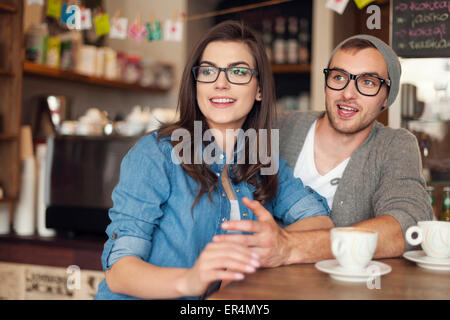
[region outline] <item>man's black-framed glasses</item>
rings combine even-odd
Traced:
[[[331,69],[327,68],[323,70],[325,76],[326,86],[333,90],[341,90],[345,89],[351,80],[355,80],[356,87],[359,93],[366,96],[374,96],[378,94],[380,90],[382,85],[385,84],[390,87],[390,79],[384,79],[375,75],[369,74],[363,74],[355,75],[348,72],[344,70],[338,69]]]
[[[247,84],[251,81],[253,76],[257,70],[246,67],[235,67],[222,68],[214,66],[196,66],[192,68],[193,75],[196,81],[204,83],[211,83],[215,82],[218,78],[222,70],[224,72],[228,81],[233,84]]]

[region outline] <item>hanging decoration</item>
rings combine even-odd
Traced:
[[[162,39],[162,36],[161,25],[159,21],[155,21],[153,14],[151,14],[150,17],[150,21],[146,25],[148,32],[148,39],[150,42],[153,41],[157,41]]]
[[[136,43],[141,43],[143,39],[147,37],[148,32],[146,27],[141,23],[141,13],[138,13],[136,18],[135,20],[130,27],[128,31],[128,36],[132,39],[136,41]]]
[[[64,0],[47,0],[47,4],[46,15],[53,18],[60,19],[62,23],[67,25],[70,30],[75,27],[70,27],[74,19],[73,15],[77,15],[76,20],[75,29],[80,30],[89,30],[94,27],[96,36],[99,37],[109,34],[110,38],[123,40],[129,37],[139,43],[146,38],[150,42],[162,40],[181,42],[183,37],[184,22],[197,20],[264,7],[294,1],[292,0],[273,0],[221,10],[193,16],[187,17],[185,13],[179,14],[177,10],[173,10],[172,17],[162,22],[155,19],[153,14],[150,15],[150,21],[142,23],[141,18],[141,12],[138,13],[135,20],[128,28],[128,19],[120,16],[120,10],[117,10],[115,15],[111,18],[105,13],[95,10],[95,17],[92,19],[92,9],[86,8],[82,5],[73,5],[75,0]],[[343,11],[349,0],[328,0],[327,7],[334,8],[331,4],[342,6]],[[367,4],[375,0],[353,0],[357,3],[365,3]],[[28,3],[40,3],[45,0],[28,0]],[[77,10],[71,8],[75,6]]]
[[[97,37],[100,37],[109,33],[110,31],[110,27],[109,18],[108,14],[99,11],[98,15],[94,18],[94,22],[95,30]]]
[[[183,30],[183,26],[182,22],[178,19],[178,14],[176,10],[175,9],[171,19],[166,20],[164,24],[164,30],[163,37],[164,35],[164,40],[169,41],[180,41],[182,40]]]
[[[328,8],[342,15],[342,14],[345,10],[349,1],[350,0],[328,0],[326,4],[326,8]]]
[[[84,8],[82,5],[80,9],[81,13],[81,30],[90,30],[92,27],[92,18],[91,9],[87,8]]]
[[[354,0],[355,4],[357,5],[358,9],[361,9],[365,7],[369,4],[375,1],[376,0]]]
[[[116,14],[114,16],[111,20],[111,28],[109,36],[113,39],[126,39],[127,33],[128,19],[124,17],[120,17],[121,10],[117,10]]]
[[[61,17],[62,5],[62,0],[48,0],[47,2],[47,6],[46,15],[53,18],[58,19]]]
[[[71,24],[76,20],[79,20],[79,17],[80,7],[76,5],[76,1],[74,0],[68,0],[67,3],[62,4],[61,18],[61,22],[66,25]],[[77,29],[81,28],[79,27],[81,26],[77,25]],[[76,22],[79,24],[79,21]],[[68,28],[71,29],[73,28]]]
[[[69,11],[68,13],[68,4],[63,4],[62,7],[61,17],[61,21],[63,24],[67,24],[69,19],[72,15],[73,14]]]

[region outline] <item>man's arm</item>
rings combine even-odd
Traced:
[[[354,225],[356,227],[362,227],[370,229],[378,232],[378,241],[377,248],[374,254],[374,258],[378,259],[383,258],[397,257],[402,255],[405,249],[405,243],[403,235],[401,226],[396,219],[389,215],[383,215],[378,217],[361,222]]]
[[[395,135],[391,140],[387,140],[383,146],[384,152],[380,152],[383,156],[382,169],[380,173],[378,186],[372,197],[372,203],[375,217],[389,217],[399,225],[403,234],[405,234],[407,229],[412,226],[417,224],[418,221],[431,220],[433,216],[433,212],[429,198],[425,188],[426,184],[422,175],[422,165],[419,147],[415,136],[403,129],[395,130]],[[400,241],[396,229],[390,228],[386,230],[378,230],[383,233],[383,237],[387,237],[385,242],[388,247],[390,240],[391,244],[393,253],[401,254],[400,250],[410,250],[415,248],[404,241]],[[379,152],[382,148],[378,147]]]
[[[330,234],[330,230],[321,230],[301,231],[297,227],[295,223],[284,229],[289,233],[291,245],[290,257],[284,259],[288,264],[301,263],[311,263],[323,260],[334,258],[331,251]],[[400,256],[404,250],[404,241],[401,226],[391,215],[384,215],[358,223],[352,226],[367,228],[378,232],[378,242],[374,257],[378,259]]]
[[[331,251],[330,238],[330,229],[334,225],[325,219],[330,219],[324,216],[305,219],[298,221],[283,229],[278,226],[269,212],[257,201],[245,199],[244,204],[252,210],[258,217],[258,221],[228,221],[221,226],[226,230],[235,230],[253,233],[252,235],[236,234],[230,234],[215,236],[213,240],[217,242],[226,241],[236,242],[251,247],[260,257],[262,267],[274,267],[282,265],[301,263],[312,263],[323,260],[334,258]],[[394,218],[388,215],[383,215],[354,225],[354,226],[368,228],[378,232],[378,243],[374,258],[380,258],[400,256],[404,250],[404,241],[401,226]],[[317,230],[304,230],[310,227]]]

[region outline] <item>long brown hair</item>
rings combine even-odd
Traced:
[[[193,76],[192,68],[198,65],[205,49],[208,44],[215,41],[237,41],[246,44],[250,49],[255,61],[256,76],[260,87],[262,100],[255,102],[243,125],[242,130],[255,129],[257,133],[261,129],[267,129],[267,149],[269,153],[271,149],[270,132],[275,115],[275,92],[271,69],[265,51],[263,42],[258,35],[241,22],[231,21],[225,21],[210,29],[197,44],[188,59],[182,76],[177,107],[180,118],[175,124],[163,124],[159,130],[158,139],[172,134],[174,130],[182,128],[188,130],[193,137],[194,131],[194,121],[201,121],[203,132],[208,129],[208,125],[197,103],[196,81]],[[270,163],[265,165],[261,163],[258,155],[257,164],[249,164],[249,140],[246,136],[245,147],[245,164],[236,164],[233,168],[231,177],[234,184],[245,181],[255,186],[256,190],[253,195],[255,199],[263,202],[274,198],[278,187],[278,177],[276,173],[272,175],[259,175],[260,168],[271,166]],[[204,193],[208,192],[209,199],[212,200],[211,193],[219,181],[217,176],[211,171],[206,163],[195,164],[193,151],[192,160],[189,164],[182,161],[181,165],[188,175],[199,184],[200,190],[192,205],[192,209]],[[174,147],[183,141],[171,141]],[[256,145],[251,150],[259,150],[259,140]],[[194,139],[191,139],[191,150],[194,150]]]

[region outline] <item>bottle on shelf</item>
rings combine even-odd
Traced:
[[[450,186],[447,186],[443,188],[444,194],[442,210],[440,217],[440,220],[450,222]]]
[[[287,63],[292,64],[297,64],[299,60],[299,43],[297,39],[298,35],[298,19],[295,17],[289,17],[288,20],[288,26],[287,49],[287,53],[286,57]]]
[[[428,186],[427,185],[426,190],[429,196],[430,200],[434,215],[434,220],[438,220],[436,206],[434,198],[434,187],[432,186]]]
[[[273,57],[273,62],[276,64],[282,64],[286,63],[286,54],[285,25],[285,18],[281,16],[280,16],[275,19],[275,38],[273,42],[273,51],[272,49]]]
[[[272,30],[272,24],[271,20],[267,19],[266,18],[263,22],[262,37],[264,43],[266,54],[268,58],[268,59],[271,63],[273,61],[272,46],[273,37]]]
[[[298,47],[299,53],[299,63],[302,64],[308,64],[310,61],[309,45],[310,45],[309,23],[308,19],[302,18],[301,18],[299,21],[299,30],[298,39],[299,43]]]
[[[25,34],[25,56],[26,60],[40,64],[44,64],[46,60],[47,45],[47,41],[49,33],[47,23],[43,23],[41,24],[32,24],[27,30]]]

